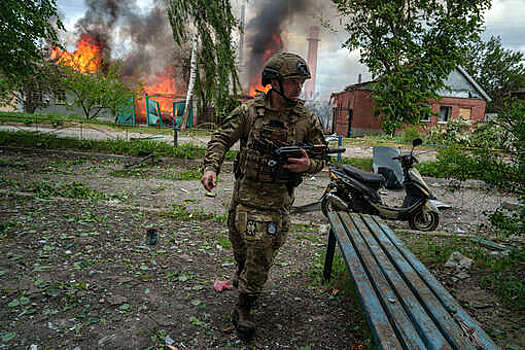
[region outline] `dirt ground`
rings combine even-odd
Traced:
[[[0,349],[134,349],[153,348],[202,349],[258,348],[265,349],[364,349],[372,340],[357,299],[319,283],[327,231],[326,221],[319,212],[293,216],[291,233],[276,262],[265,290],[258,302],[256,311],[257,335],[253,344],[242,344],[231,327],[230,313],[236,298],[236,290],[218,293],[212,288],[215,279],[226,280],[233,274],[234,268],[224,220],[233,184],[230,164],[225,164],[215,198],[205,196],[196,175],[199,165],[197,161],[157,160],[126,170],[126,166],[138,162],[131,158],[76,154],[72,152],[35,152],[4,148],[0,150],[0,252],[4,258],[0,262]],[[523,317],[504,308],[490,292],[480,287],[480,276],[474,267],[468,279],[458,279],[441,266],[429,266],[438,278],[502,347],[509,343],[525,346]],[[484,220],[483,211],[496,208],[504,201],[516,201],[512,196],[487,190],[476,181],[452,192],[446,181],[429,179],[433,190],[440,200],[453,207],[443,212],[439,232],[456,234],[477,233]],[[298,191],[296,205],[311,203],[319,198],[328,180],[325,172],[307,179]],[[145,232],[152,227],[158,229],[159,237],[156,245],[147,245]],[[74,183],[77,191],[61,196],[50,188]],[[391,204],[401,203],[402,192],[384,194]],[[407,229],[406,223],[388,222],[394,229]],[[414,238],[410,235],[399,234],[408,243]],[[83,194],[93,199],[79,199]]]

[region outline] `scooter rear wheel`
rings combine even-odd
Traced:
[[[324,216],[328,218],[328,212],[332,211],[333,210],[348,210],[348,204],[344,205],[345,201],[339,197],[337,195],[336,197],[330,196],[325,196],[322,198],[321,205],[321,210],[324,215]]]
[[[432,231],[436,229],[439,223],[439,214],[433,211],[419,211],[414,215],[409,218],[409,225],[411,229],[422,231]]]

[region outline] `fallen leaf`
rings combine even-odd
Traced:
[[[119,308],[119,310],[124,311],[128,311],[131,307],[130,305],[126,303],[126,304],[121,305]]]
[[[222,329],[222,332],[226,334],[230,334],[233,333],[234,329],[235,331],[235,327],[233,326],[232,326]]]
[[[214,288],[217,292],[221,292],[226,289],[226,290],[230,290],[233,289],[233,286],[231,285],[229,280],[223,281],[216,279],[214,283]]]
[[[20,303],[19,299],[15,299],[11,301],[8,305],[8,307],[12,308],[15,307],[19,306],[20,304]]]

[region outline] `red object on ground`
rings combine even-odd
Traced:
[[[217,292],[221,292],[226,289],[226,290],[230,290],[233,289],[233,286],[231,285],[229,280],[223,281],[216,279],[214,283],[214,288]]]

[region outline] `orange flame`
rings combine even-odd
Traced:
[[[262,86],[260,80],[261,75],[265,62],[269,59],[271,55],[281,50],[283,46],[280,34],[273,34],[271,44],[270,42],[270,47],[266,49],[263,55],[259,64],[260,68],[257,71],[258,74],[254,75],[250,78],[249,95],[253,97],[258,92],[262,92],[266,93],[270,90],[271,86]]]
[[[163,72],[157,73],[153,79],[149,79],[151,83],[146,83],[144,89],[146,95],[153,100],[158,101],[163,120],[170,120],[173,116],[173,102],[182,99],[181,93],[178,94],[174,74],[174,67],[169,67]],[[137,99],[137,114],[141,116],[141,119],[145,119],[146,114],[144,97],[142,97]]]
[[[62,64],[71,67],[76,70],[85,73],[95,73],[100,67],[102,62],[101,53],[103,48],[101,42],[91,37],[87,34],[82,34],[77,43],[77,49],[73,52],[64,51],[59,48],[53,48],[51,52],[51,59],[57,64]]]
[[[262,92],[267,93],[271,88],[271,86],[269,85],[265,87],[264,88],[261,84],[257,84],[254,88],[254,86],[250,86],[249,91],[249,96],[254,97],[256,93],[258,93]]]

